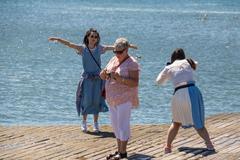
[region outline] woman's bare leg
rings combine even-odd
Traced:
[[[196,129],[197,132],[202,139],[204,139],[206,145],[208,149],[214,149],[214,147],[210,139],[209,134],[206,128],[204,127],[200,129]]]
[[[166,147],[171,148],[172,143],[176,136],[178,132],[181,125],[181,123],[173,122],[170,127],[168,131],[167,140],[167,142]]]

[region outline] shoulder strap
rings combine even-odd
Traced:
[[[114,66],[115,70],[128,59],[130,56],[127,56],[124,60],[115,67]],[[110,62],[109,62],[105,68],[107,68],[109,66]],[[113,60],[112,58],[110,61],[115,61],[115,57],[116,58],[115,56]],[[111,62],[111,63],[112,63],[113,62]]]
[[[127,60],[130,56],[127,56],[123,61],[116,66],[116,68],[117,68]]]
[[[99,64],[95,58],[92,54],[91,50],[87,47],[88,50],[91,56],[101,71],[101,68]]]

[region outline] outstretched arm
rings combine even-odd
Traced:
[[[80,46],[69,41],[61,38],[55,37],[49,37],[48,40],[51,41],[55,41],[65,45],[71,48],[75,49],[80,53],[82,53],[83,48],[81,47],[83,46]]]
[[[131,45],[130,43],[129,48],[138,49],[138,47],[136,45],[132,44]]]
[[[114,50],[114,45],[104,45],[103,48],[103,52],[107,51]],[[138,49],[138,47],[136,45],[132,44],[131,45],[130,43],[129,48]]]
[[[112,45],[104,45],[103,48],[103,52],[108,51],[110,51],[114,49],[114,46]]]

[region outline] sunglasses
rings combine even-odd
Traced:
[[[94,38],[97,39],[98,37],[99,36],[95,36],[91,35],[90,38]]]
[[[125,49],[124,49],[120,51],[113,51],[113,53],[118,54],[122,54],[123,53]]]

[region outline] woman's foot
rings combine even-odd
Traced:
[[[119,160],[125,158],[127,158],[127,152],[125,153],[119,153],[110,159],[113,160]]]
[[[81,125],[81,129],[83,132],[87,132],[87,122],[85,121],[83,121]]]
[[[99,127],[99,126],[98,122],[94,122],[93,127],[93,132],[98,133],[100,132]]]
[[[112,160],[110,159],[117,155],[120,153],[117,151],[113,154],[109,154],[106,158],[106,160]]]
[[[213,145],[211,141],[209,142],[205,142],[207,149],[207,150],[211,151],[215,151],[214,145]]]
[[[164,153],[167,154],[171,153],[172,151],[172,147],[170,147],[166,145],[164,148]]]

